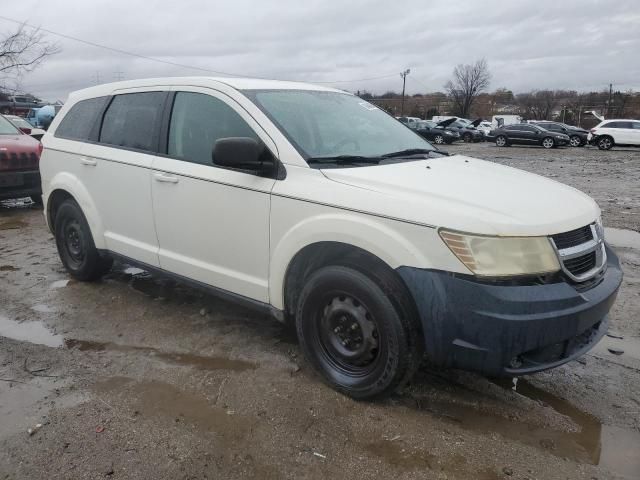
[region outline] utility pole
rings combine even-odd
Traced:
[[[612,94],[612,83],[610,83],[609,86],[609,99],[607,109],[607,117],[609,117],[611,116],[611,112]]]
[[[410,72],[410,69],[406,69],[406,70],[400,73],[400,75],[403,79],[402,102],[401,100],[401,116],[404,116],[404,99],[405,95],[406,77]]]
[[[117,72],[113,72],[113,75],[114,81],[120,81],[124,80],[124,72],[120,71],[115,71]]]
[[[98,71],[96,71],[95,76],[93,79],[96,85],[99,85],[101,82],[100,76],[100,72]]]

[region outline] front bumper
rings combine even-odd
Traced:
[[[597,284],[585,290],[579,290],[566,281],[535,285],[502,285],[480,282],[468,277],[462,277],[446,272],[404,267],[398,268],[398,272],[404,280],[414,298],[422,323],[428,359],[439,366],[473,370],[489,376],[515,376],[532,373],[555,367],[579,357],[594,346],[605,335],[608,324],[607,315],[623,278],[617,256],[607,247],[607,269]]]
[[[35,195],[39,195],[42,193],[41,186],[41,179],[39,171],[35,170],[36,171],[4,171],[0,172],[0,199],[20,198]],[[15,177],[19,177],[20,179],[19,183],[15,184],[14,181]],[[4,182],[9,176],[13,180],[10,182]]]

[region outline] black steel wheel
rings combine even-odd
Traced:
[[[112,264],[111,258],[101,256],[95,246],[88,223],[78,204],[72,200],[65,200],[55,212],[55,232],[56,244],[61,261],[69,273],[76,279],[86,281],[98,279],[110,269]]]
[[[417,320],[402,308],[398,308],[379,285],[365,274],[349,267],[339,266],[328,266],[315,271],[307,280],[300,295],[296,316],[296,326],[299,340],[306,357],[315,370],[332,386],[339,391],[357,399],[365,399],[387,395],[399,388],[408,380],[417,367],[421,358],[423,339],[417,332]]]

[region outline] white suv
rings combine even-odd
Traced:
[[[640,120],[635,120],[616,119],[612,120],[605,120],[590,130],[588,137],[589,143],[597,145],[600,150],[610,150],[614,145],[627,146],[640,146]]]
[[[78,280],[95,280],[108,271],[114,258],[268,312],[279,320],[293,322],[307,360],[331,386],[358,399],[388,394],[408,380],[425,356],[435,365],[470,369],[491,375],[521,375],[557,366],[585,353],[606,333],[608,312],[623,277],[617,259],[604,242],[599,208],[591,198],[568,186],[508,167],[459,155],[449,156],[370,103],[343,91],[297,83],[248,79],[166,78],[103,85],[73,93],[45,136],[41,165],[46,217],[65,268]]]

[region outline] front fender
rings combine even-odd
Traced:
[[[93,200],[89,192],[77,177],[67,172],[61,172],[54,175],[52,179],[48,182],[47,189],[45,193],[45,212],[49,212],[47,206],[51,195],[54,191],[59,190],[65,191],[73,197],[80,207],[88,223],[96,248],[101,249],[106,248],[104,237],[104,228],[103,223]],[[51,223],[48,217],[46,222]]]
[[[297,253],[307,246],[321,242],[337,242],[360,248],[376,256],[394,269],[403,265],[432,265],[432,261],[427,257],[427,248],[420,248],[407,236],[406,227],[414,231],[418,229],[424,233],[436,234],[434,229],[401,223],[385,219],[345,212],[337,212],[318,215],[304,219],[292,225],[277,238],[272,238],[271,268],[269,274],[269,293],[271,304],[278,309],[284,309],[284,284],[289,265]]]

